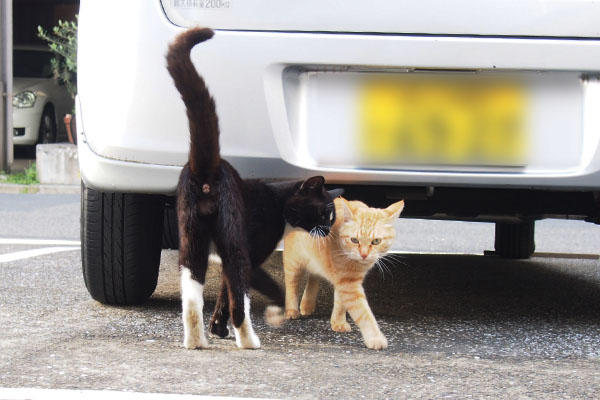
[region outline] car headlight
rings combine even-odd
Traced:
[[[23,91],[13,96],[13,102],[12,100],[13,107],[20,108],[30,108],[34,106],[37,96],[34,92],[30,91]]]

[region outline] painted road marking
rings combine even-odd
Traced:
[[[74,240],[67,240],[45,239],[39,239],[17,238],[0,238],[0,245],[37,245],[60,246],[80,246],[82,242]]]
[[[142,393],[130,392],[124,392],[104,390],[77,390],[55,389],[0,388],[0,399],[23,400],[52,400],[56,399],[65,400],[103,400],[107,399],[116,400],[151,400],[155,399],[160,400],[248,400],[250,398],[196,395],[176,394]]]
[[[79,250],[81,247],[48,247],[46,248],[35,249],[22,251],[1,255],[0,256],[0,263],[8,262],[25,259],[38,256],[55,253],[68,251]]]

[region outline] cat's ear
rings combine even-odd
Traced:
[[[344,191],[344,189],[340,188],[336,189],[333,189],[328,191],[328,192],[332,199],[334,199],[343,195]]]
[[[398,218],[404,207],[404,201],[402,200],[395,203],[394,203],[385,209],[384,211],[388,214],[390,222],[394,221]]]
[[[299,190],[299,192],[313,192],[311,193],[319,192],[321,191],[325,182],[325,178],[322,176],[314,176],[304,181],[301,186]]]
[[[349,221],[354,220],[355,217],[350,204],[345,198],[341,197],[339,199],[341,200],[344,219],[344,223]]]

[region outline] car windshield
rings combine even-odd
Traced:
[[[13,76],[21,78],[48,78],[52,77],[51,61],[52,55],[50,52],[35,50],[31,50],[15,49],[13,53]]]

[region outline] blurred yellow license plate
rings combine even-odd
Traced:
[[[526,92],[522,84],[502,79],[446,78],[421,76],[414,78],[378,78],[365,81],[361,87],[359,96],[359,149],[364,161],[379,164],[387,164],[513,166],[522,166],[526,164],[528,138]]]

